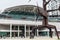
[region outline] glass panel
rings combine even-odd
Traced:
[[[18,30],[18,26],[14,26],[13,24],[12,29],[13,30]]]
[[[19,26],[19,30],[22,32],[19,32],[19,36],[22,37],[26,37],[24,35],[25,29],[24,31],[24,26],[22,25],[23,26]]]
[[[19,32],[19,36],[21,37],[25,37],[24,34],[24,32]]]
[[[4,15],[5,13],[10,16],[11,16],[12,19],[22,19],[31,20],[35,20],[35,18],[37,15],[38,17],[37,13],[32,12],[28,12],[20,11],[13,11],[9,12],[4,12],[6,13],[3,12]],[[40,19],[42,17],[37,18]],[[35,15],[36,15],[36,16],[35,16]]]
[[[24,26],[19,26],[19,30],[24,30]]]
[[[12,32],[12,37],[18,37],[18,32]]]
[[[26,37],[30,36],[29,35],[29,32],[26,32]]]
[[[48,35],[47,32],[39,32],[39,36],[47,36]]]
[[[0,36],[1,38],[4,37],[10,37],[10,32],[0,32]]]
[[[36,19],[34,18],[38,16],[38,20],[42,20],[42,17],[39,15],[36,14],[38,13],[31,12],[19,11],[12,11],[10,12],[4,12],[1,14],[7,14],[7,15],[12,17],[12,19],[23,19],[30,20],[34,20]],[[56,17],[52,16],[54,15],[49,15],[48,20],[51,21],[59,21],[60,19],[60,18]],[[3,15],[0,15],[0,18],[7,18]],[[35,15],[36,15],[37,16],[35,16]]]

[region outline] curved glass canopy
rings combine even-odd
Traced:
[[[41,21],[41,20],[44,18],[36,13],[32,12],[19,11],[12,11],[10,12],[2,12],[4,13],[1,13],[5,15],[0,15],[0,18],[5,18],[10,19],[8,18],[13,19],[22,20],[20,19],[27,20],[36,20],[36,19]],[[48,21],[52,21],[52,22],[56,21],[60,21],[60,18],[58,17],[49,17],[48,15]]]
[[[35,19],[39,20],[43,20],[41,19],[43,18],[36,13],[32,12],[28,12],[20,11],[13,11],[9,12],[5,12],[1,13],[9,16],[10,16],[11,19],[19,19],[30,20],[37,20]]]

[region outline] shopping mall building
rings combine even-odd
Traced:
[[[33,27],[40,25],[42,25],[42,21],[43,17],[38,15],[37,12],[37,7],[32,5],[20,5],[22,6],[17,6],[5,9],[0,15],[0,37],[11,37],[9,38],[16,37],[29,37],[31,33]],[[48,15],[48,20],[49,22],[48,23],[56,26],[59,34],[60,32],[60,18],[58,17],[53,17],[50,15],[49,17]],[[49,38],[49,30],[48,29],[40,30],[36,29],[38,30],[35,30],[35,34],[33,35],[38,36],[48,36]],[[53,36],[55,36],[55,32],[56,31],[52,30],[53,34]],[[36,21],[37,16],[38,18]],[[40,10],[42,10],[41,7]]]

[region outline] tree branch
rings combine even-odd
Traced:
[[[58,9],[48,10],[46,11],[49,12],[55,11],[59,10],[60,12],[60,5]]]
[[[38,6],[37,7],[38,15],[40,15],[44,17],[44,18],[48,18],[46,16],[41,13],[40,14],[40,10]]]
[[[46,5],[52,0],[50,0],[47,2],[46,3],[45,5]]]
[[[52,10],[47,10],[47,12],[50,12],[59,10],[60,9],[56,9]]]

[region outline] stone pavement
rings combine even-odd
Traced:
[[[25,38],[4,38],[0,39],[1,40],[58,40],[57,37],[49,38],[51,37],[35,37],[34,39],[30,39],[29,37]]]

